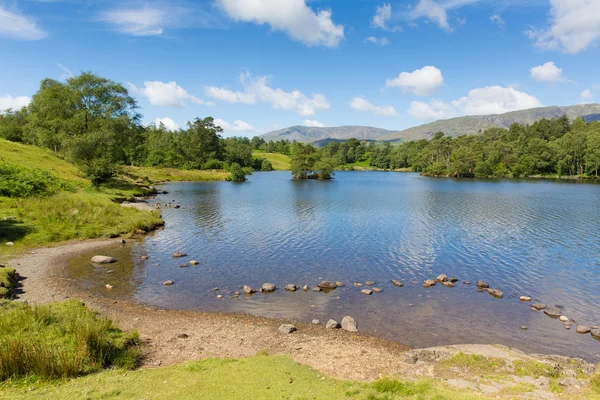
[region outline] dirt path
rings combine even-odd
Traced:
[[[369,381],[385,376],[395,375],[405,379],[424,377],[436,377],[439,373],[438,362],[460,352],[500,358],[511,362],[515,359],[548,363],[568,368],[574,362],[564,357],[530,356],[518,351],[499,346],[463,345],[411,351],[401,344],[360,333],[352,333],[340,330],[326,330],[324,326],[271,319],[247,315],[158,310],[135,303],[98,297],[77,290],[74,284],[65,278],[66,261],[79,253],[97,249],[100,254],[102,249],[116,244],[114,239],[65,243],[57,247],[39,249],[9,261],[8,265],[15,268],[23,278],[18,297],[20,301],[39,304],[76,298],[84,301],[87,305],[113,320],[124,330],[136,330],[146,343],[144,367],[162,366],[209,357],[246,357],[265,351],[271,354],[287,354],[298,362],[312,367],[335,378]],[[491,387],[482,383],[480,377],[464,374],[461,379],[444,379],[449,385],[478,391],[495,396],[502,394],[503,386]],[[534,383],[539,393],[535,398],[555,398],[554,394],[548,391],[548,382]],[[278,332],[280,324],[293,322],[299,331],[288,335]],[[592,372],[595,366],[577,361],[577,368],[583,366]],[[460,370],[450,374],[460,376]],[[509,384],[520,384],[511,379]]]

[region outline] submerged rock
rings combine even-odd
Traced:
[[[373,286],[372,291],[376,293],[380,293],[384,290],[382,288],[374,287]]]
[[[183,252],[174,252],[173,254],[172,252],[172,257],[175,258],[179,258],[187,256],[187,253]]]
[[[428,279],[423,282],[423,287],[428,288],[434,286],[436,284],[434,280]]]
[[[497,298],[502,298],[503,296],[503,292],[498,289],[493,289],[487,288],[486,291],[493,296]]]
[[[179,267],[182,268],[187,268],[188,266],[188,264],[187,264],[183,263],[185,264],[180,264]]]
[[[327,322],[326,327],[326,329],[338,329],[340,328],[340,324],[336,321],[331,319]]]
[[[364,283],[368,286],[372,286],[376,284],[376,282],[374,281],[367,281]]]
[[[244,295],[245,294],[252,294],[256,292],[256,290],[249,286],[245,285],[243,288]]]
[[[478,280],[476,284],[478,288],[482,289],[486,289],[490,287],[488,283],[482,280]]]
[[[459,279],[455,277],[450,277],[449,280],[450,282],[454,283],[458,282]]]
[[[520,301],[525,302],[529,302],[531,301],[531,297],[527,296],[520,296]]]
[[[320,292],[323,290],[319,287],[317,286],[312,288],[312,292]]]
[[[342,320],[341,325],[342,329],[343,329],[350,332],[356,332],[358,331],[356,321],[350,316],[345,316]]]
[[[265,292],[269,293],[270,292],[274,292],[276,289],[276,285],[271,283],[264,283],[262,286],[262,291]]]
[[[140,257],[142,261],[143,260],[148,260],[148,256],[144,255]]]
[[[562,314],[562,312],[557,308],[551,308],[549,309],[545,309],[544,312],[547,315],[553,318],[559,318]]]
[[[352,284],[356,287],[361,287],[364,285],[361,283],[355,282]]]
[[[166,280],[168,281],[163,282],[163,285],[169,286],[174,284],[175,283],[171,280]]]
[[[577,333],[582,334],[586,334],[591,332],[591,328],[587,326],[577,326],[576,331]]]
[[[294,325],[288,324],[284,324],[280,326],[278,330],[282,333],[285,334],[290,334],[296,331],[297,331],[297,329]]]
[[[443,284],[441,285],[447,286],[445,287],[449,287],[451,288],[455,286],[455,283],[454,283],[450,281],[445,281],[441,283]]]
[[[404,286],[403,283],[398,280],[393,280],[391,281],[395,286],[399,287],[403,287]]]
[[[365,289],[361,290],[361,293],[365,295],[370,295],[374,292],[372,290],[368,289]]]
[[[440,283],[448,281],[448,279],[447,275],[443,274],[441,274],[437,276],[436,281],[440,282]]]
[[[322,289],[333,289],[337,288],[337,287],[336,283],[329,281],[321,281],[317,286]]]
[[[542,303],[533,303],[532,305],[532,309],[538,310],[542,310],[546,308],[546,305]]]
[[[285,289],[289,291],[295,291],[297,290],[297,286],[293,284],[289,284],[285,286]]]
[[[463,284],[466,285],[471,285],[471,282],[469,281],[463,281]]]
[[[336,284],[337,287],[343,287],[344,285],[344,283],[339,281],[337,281]]]
[[[92,263],[101,264],[105,264],[114,263],[118,261],[115,258],[108,256],[97,255],[92,257],[91,260]]]
[[[596,328],[591,330],[591,336],[597,339],[600,339],[600,328]]]

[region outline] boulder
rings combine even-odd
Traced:
[[[428,279],[423,282],[423,287],[428,288],[434,286],[436,284],[434,280]]]
[[[364,283],[368,286],[372,286],[376,284],[376,282],[374,281],[367,281]]]
[[[264,283],[262,286],[262,291],[265,292],[274,292],[276,289],[276,285],[271,283]]]
[[[313,319],[311,322],[313,323],[311,324],[318,325],[320,324],[320,320],[316,319]]]
[[[384,290],[382,288],[374,287],[373,286],[372,291],[376,293],[380,293]]]
[[[350,332],[357,332],[358,330],[356,321],[350,316],[345,316],[342,320],[341,325],[342,329],[343,329]]]
[[[364,285],[361,283],[355,282],[352,284],[356,287],[361,287]]]
[[[562,312],[557,308],[551,308],[549,309],[544,309],[544,313],[549,316],[553,318],[559,318],[562,314]]]
[[[546,308],[546,305],[542,303],[533,303],[532,305],[532,309],[538,310],[542,310]]]
[[[439,283],[448,281],[448,279],[447,275],[443,274],[441,274],[437,276],[436,281],[441,282]]]
[[[498,289],[493,289],[487,288],[486,291],[491,295],[497,298],[502,298],[503,296],[503,292]]]
[[[192,260],[188,262],[190,263],[188,264],[193,265],[199,265],[199,262],[195,260]]]
[[[338,329],[341,327],[339,323],[336,321],[331,319],[327,322],[326,327],[326,329]]]
[[[600,328],[596,328],[591,330],[591,336],[597,339],[600,339]]]
[[[297,290],[297,286],[293,284],[289,284],[285,286],[285,289],[289,291],[295,291]]]
[[[455,283],[454,283],[450,281],[445,281],[441,283],[443,284],[441,285],[447,286],[445,287],[449,287],[451,288],[455,286]]]
[[[586,334],[591,332],[591,328],[587,326],[585,326],[579,325],[581,326],[577,326],[576,331],[577,333],[582,334]]]
[[[290,334],[296,331],[297,331],[297,329],[294,325],[288,324],[284,324],[280,326],[278,330],[282,333],[285,334]]]
[[[337,287],[336,283],[329,281],[321,281],[317,286],[322,289],[333,289],[337,288]]]
[[[563,322],[569,322],[569,318],[565,316],[561,315],[559,318],[560,321]]]
[[[97,255],[92,257],[91,260],[92,263],[101,264],[105,264],[114,263],[118,261],[115,258],[108,256]]]
[[[166,280],[168,281],[163,282],[163,285],[170,286],[174,284],[175,283],[171,280]]]
[[[344,285],[344,283],[339,281],[336,281],[336,286],[339,287],[343,287]]]
[[[488,283],[482,280],[478,280],[476,284],[478,288],[482,289],[486,289],[490,287]]]
[[[175,258],[179,258],[187,256],[187,253],[183,252],[174,252],[173,254],[172,252],[172,257]]]
[[[361,293],[365,295],[370,295],[374,292],[372,290],[368,289],[365,289],[361,290]]]
[[[525,302],[529,302],[531,301],[531,297],[527,296],[520,296],[520,301]]]
[[[395,286],[399,287],[403,287],[404,286],[403,283],[398,280],[393,280],[391,281]]]
[[[256,292],[256,290],[249,286],[245,285],[243,288],[244,295],[245,294],[252,294]]]
[[[454,283],[458,282],[458,278],[454,277],[450,277],[449,280],[450,282]]]

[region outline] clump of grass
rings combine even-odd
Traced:
[[[412,383],[408,382],[403,382],[389,378],[383,378],[374,383],[373,382],[373,387],[376,391],[378,393],[402,397],[418,396],[422,396],[432,391],[432,387],[430,384],[423,382]]]
[[[471,375],[489,375],[497,373],[502,368],[506,365],[504,363],[501,359],[491,358],[480,355],[471,355],[460,352],[449,358],[441,362],[440,365],[444,367],[461,370],[463,372]]]
[[[130,369],[136,366],[139,356],[136,346],[139,342],[137,334],[126,334],[114,327],[110,320],[99,317],[81,303],[75,300],[46,306],[31,306],[26,304],[10,302],[0,303],[0,380],[31,377],[41,379],[64,378],[86,374],[111,366]]]
[[[46,171],[38,169],[30,169],[6,163],[0,163],[0,196],[18,198],[36,196],[46,196],[54,193],[60,190],[69,189],[67,184]]]
[[[0,299],[5,298],[9,298],[14,290],[17,284],[17,277],[16,272],[14,268],[8,268],[0,265]]]
[[[558,378],[561,374],[559,369],[557,369],[551,365],[535,361],[514,360],[513,364],[514,368],[514,374],[518,376],[525,376],[538,377],[542,376],[552,378]]]
[[[600,368],[592,377],[590,380],[590,385],[592,390],[597,393],[600,393]]]
[[[537,389],[535,385],[531,384],[520,384],[516,385],[504,388],[500,391],[500,395],[503,396],[516,396],[532,392],[536,390]]]

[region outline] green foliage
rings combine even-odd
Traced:
[[[482,376],[485,375],[492,375],[504,366],[504,362],[500,359],[490,358],[476,354],[466,354],[461,352],[441,362],[440,366],[447,368],[456,368],[465,373]]]
[[[261,171],[273,171],[274,169],[272,163],[267,159],[263,159],[261,163]]]
[[[214,159],[208,161],[203,165],[202,169],[207,170],[218,170],[223,169],[224,165],[223,161],[222,161]]]
[[[10,302],[0,303],[0,380],[15,378],[31,377],[43,379],[64,378],[81,375],[111,366],[122,368],[132,368],[137,364],[138,354],[134,347],[139,340],[136,334],[126,334],[115,328],[109,320],[99,317],[79,302],[69,301],[47,306],[31,306],[27,304]]]
[[[232,163],[229,167],[229,171],[231,175],[230,181],[235,182],[244,182],[247,180],[246,176],[252,174],[252,170],[248,168],[244,168],[237,163]]]
[[[0,299],[5,298],[10,298],[13,294],[14,290],[17,285],[17,277],[16,272],[14,268],[8,268],[0,265]]]
[[[57,178],[45,171],[37,169],[28,169],[9,164],[3,163],[0,166],[0,196],[11,197],[28,197],[36,195],[46,196],[54,193],[63,186]]]
[[[26,107],[22,109],[14,111],[12,110],[6,110],[3,114],[0,109],[0,138],[16,142],[22,142],[24,133],[23,133],[28,111]]]

